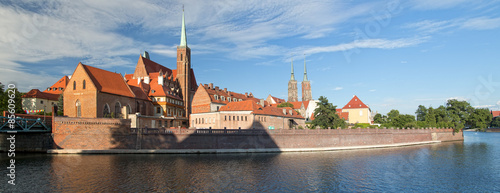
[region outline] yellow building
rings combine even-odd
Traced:
[[[347,112],[348,114],[348,120],[347,120],[349,124],[363,123],[367,123],[371,124],[372,122],[371,112],[370,108],[366,105],[355,95],[354,96],[342,109],[342,112]]]

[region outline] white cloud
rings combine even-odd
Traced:
[[[368,91],[372,92],[375,92],[377,90],[375,89],[372,89]]]
[[[472,1],[468,0],[441,0],[437,1],[433,0],[415,0],[411,1],[411,3],[414,9],[428,10],[431,9],[445,9],[454,7],[463,3],[470,2]]]
[[[305,53],[309,55],[312,54],[328,52],[347,51],[347,50],[365,48],[391,49],[407,47],[414,46],[422,43],[427,41],[430,37],[416,37],[412,38],[404,38],[392,40],[382,39],[374,39],[356,40],[352,42],[337,45],[320,47],[305,48],[304,54]]]
[[[336,87],[332,90],[336,91],[343,90],[343,87]]]
[[[500,17],[496,18],[478,17],[480,18],[473,18],[468,20],[463,23],[462,28],[478,30],[486,30],[498,28],[500,27]]]

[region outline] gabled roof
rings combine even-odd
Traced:
[[[165,85],[158,84],[159,73],[151,73],[150,76],[150,80],[149,84],[150,88],[148,94],[148,96],[162,97],[167,96],[165,97],[173,98],[181,100],[183,99],[180,96],[176,95],[171,91],[170,92],[169,88]],[[164,74],[163,76],[165,78],[166,78]]]
[[[297,109],[301,109],[303,103],[301,102],[303,101],[299,101],[295,102],[288,102],[291,103],[294,107],[292,108]]]
[[[39,91],[41,90],[36,89],[32,89],[27,93],[22,96],[22,98],[35,98],[46,99],[54,101],[58,101],[60,94],[56,94],[44,92]]]
[[[207,84],[203,85],[200,84],[207,92],[210,98],[211,102],[216,103],[226,104],[230,103],[228,100],[229,96],[231,98],[231,102],[234,102],[234,98],[238,99],[237,100],[241,99],[242,101],[251,100],[255,102],[259,102],[260,100],[261,99],[254,98],[252,94],[242,94],[225,90],[220,89],[217,87],[212,88],[208,85]],[[215,95],[217,95],[217,99],[216,100]],[[224,98],[224,100],[222,100],[222,95]]]
[[[67,76],[63,76],[63,77],[50,87],[45,90],[44,92],[54,94],[62,94],[67,85],[69,81],[69,77]]]
[[[280,103],[286,102],[286,100],[282,99],[272,96],[271,96],[274,101],[279,104]]]
[[[220,108],[219,111],[252,111],[252,114],[266,115],[277,116],[295,118],[303,118],[303,117],[290,107],[280,108],[269,106],[263,107],[252,100],[245,100],[247,101],[232,102]],[[289,113],[292,112],[292,114]]]
[[[362,102],[355,94],[354,97],[341,109],[346,109],[363,108],[370,108]]]
[[[80,63],[89,76],[96,87],[98,91],[106,93],[135,98],[135,96],[132,91],[127,84],[124,79],[120,74],[93,67]]]
[[[500,111],[491,111],[491,113],[493,116],[494,117],[500,116]]]
[[[133,77],[137,78],[138,77],[143,77],[147,76],[151,73],[160,72],[160,71],[164,74],[168,74],[169,76],[172,72],[172,70],[149,59],[145,58],[142,55],[140,56],[135,69]]]

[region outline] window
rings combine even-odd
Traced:
[[[234,115],[233,117],[233,121],[235,121],[236,120]]]
[[[227,116],[224,116],[224,121],[227,121]]]
[[[114,112],[116,113],[114,113],[116,118],[121,117],[121,104],[118,102],[115,103]]]
[[[43,104],[43,100],[40,100],[40,104]]]
[[[225,97],[223,96],[221,96],[221,100],[224,101],[225,99]]]
[[[245,116],[245,121],[247,121],[247,116]]]
[[[217,106],[217,111],[219,111],[220,106]]]
[[[73,84],[73,90],[76,90],[76,81],[74,81]]]
[[[183,59],[183,54],[181,52],[180,57],[180,61],[184,60]]]
[[[83,89],[86,89],[86,80],[83,80],[83,84],[82,82],[83,85]]]
[[[239,121],[239,116],[237,116],[237,121]]]
[[[161,107],[157,107],[156,112],[158,114],[162,113],[161,112]]]
[[[231,102],[231,98],[228,98],[228,102]]]
[[[130,105],[127,105],[126,108],[126,112],[127,114],[131,114],[131,109]]]
[[[218,95],[214,95],[215,100],[218,100]]]
[[[109,106],[107,103],[104,105],[103,112],[103,117],[110,117],[110,111]]]
[[[229,121],[231,121],[231,116],[229,116]]]
[[[47,88],[48,91],[52,91],[51,90],[50,86],[49,88]]]
[[[76,113],[77,117],[81,117],[81,104],[79,100],[77,100],[76,103]]]
[[[363,111],[360,110],[359,113],[360,116],[363,116]]]

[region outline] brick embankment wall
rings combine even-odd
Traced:
[[[263,130],[257,131],[239,130],[213,130],[198,134],[196,129],[130,129],[130,120],[110,119],[75,118],[55,117],[52,137],[54,149],[104,150],[109,149],[247,149],[318,148],[383,145],[439,141],[463,140],[463,132],[453,133],[453,129],[348,129],[306,130]]]
[[[8,151],[12,149],[16,152],[45,152],[53,147],[52,137],[50,133],[18,133],[14,134],[8,133],[0,133],[0,152],[4,152]],[[14,140],[8,140],[13,136],[14,136]]]

